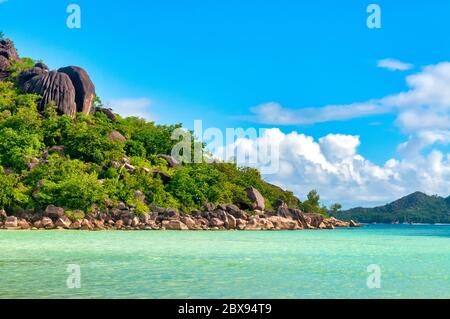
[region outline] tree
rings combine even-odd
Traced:
[[[309,192],[307,196],[307,201],[310,205],[315,206],[320,206],[320,196],[317,191],[318,190],[313,190]]]
[[[3,39],[4,39],[4,34],[1,30],[0,32],[0,40]]]
[[[325,207],[321,207],[320,202],[320,196],[316,190],[313,190],[309,192],[307,196],[307,200],[303,202],[301,206],[303,211],[304,211],[308,213],[314,213],[318,214],[327,215],[327,211]]]
[[[337,203],[333,204],[330,208],[330,212],[334,214],[338,213],[342,208],[342,205],[340,203]]]

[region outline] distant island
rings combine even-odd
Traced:
[[[336,218],[344,220],[356,220],[362,223],[427,223],[434,224],[443,223],[447,224],[450,223],[450,197],[444,198],[436,195],[432,196],[427,195],[421,192],[417,192],[383,206],[372,208],[354,208],[346,211],[336,212],[332,214]]]

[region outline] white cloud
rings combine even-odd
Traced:
[[[447,196],[450,192],[450,154],[445,155],[437,150],[425,156],[420,155],[413,158],[400,160],[391,159],[381,166],[377,165],[366,159],[358,153],[357,149],[360,144],[360,140],[358,136],[331,134],[321,138],[317,141],[312,137],[296,132],[285,134],[275,127],[265,131],[264,135],[256,139],[241,139],[232,146],[238,151],[242,148],[255,150],[259,147],[269,147],[264,144],[276,144],[279,149],[279,170],[273,174],[263,176],[267,181],[293,191],[302,199],[310,189],[317,189],[327,203],[339,202],[350,208],[356,205],[371,206],[388,202],[418,190]],[[450,139],[450,135],[442,131],[442,135],[430,133],[425,138],[444,141]]]
[[[400,61],[395,59],[387,58],[388,59],[379,60],[377,66],[381,68],[385,68],[391,71],[406,71],[411,69],[414,68],[414,65]]]
[[[441,151],[450,145],[450,62],[443,62],[427,66],[418,72],[406,77],[407,90],[388,96],[357,103],[290,109],[273,102],[253,108],[251,120],[267,124],[286,125],[298,125],[334,121],[340,121],[383,114],[395,114],[395,125],[408,136],[407,141],[397,146],[398,158],[389,160],[383,165],[376,165],[359,154],[356,150],[362,141],[356,136],[331,134],[317,140],[296,132],[285,134],[278,130],[277,139],[269,139],[270,143],[279,141],[281,158],[279,173],[266,176],[267,180],[278,185],[295,191],[297,195],[302,196],[311,189],[318,189],[328,202],[340,201],[349,206],[360,204],[366,206],[385,203],[418,190],[447,197],[450,193],[450,155]]]
[[[314,107],[310,107],[298,109],[288,109],[275,102],[266,103],[253,108],[251,111],[256,114],[256,117],[250,118],[259,122],[268,124],[289,125],[297,125],[312,124],[333,121],[341,121],[359,117],[372,116],[376,114],[382,114],[387,113],[390,111],[386,106],[380,105],[379,101],[372,101],[374,102],[359,103],[344,105],[331,105],[318,108]]]
[[[144,98],[139,98],[137,99],[119,99],[111,100],[108,104],[113,110],[115,112],[119,114],[124,117],[128,117],[132,116],[139,117],[143,118],[147,120],[152,120],[153,116],[147,111],[152,104],[151,100]]]
[[[425,114],[427,119],[426,123],[420,124],[421,128],[433,128],[437,125],[441,128],[445,127],[450,128],[450,124],[447,120],[450,109],[450,62],[444,62],[426,67],[420,72],[409,76],[405,79],[410,90],[382,98],[369,100],[369,101],[344,105],[329,105],[321,107],[309,107],[293,109],[286,108],[277,103],[271,102],[250,109],[254,115],[246,118],[250,120],[266,124],[289,125],[300,125],[334,121],[340,121],[383,114],[399,114],[398,123],[406,130],[416,130],[418,127],[416,119]],[[411,116],[413,110],[416,116]]]

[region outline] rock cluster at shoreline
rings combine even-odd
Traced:
[[[284,230],[333,229],[337,227],[359,227],[355,222],[345,222],[332,218],[325,218],[321,215],[315,214],[305,214],[297,209],[291,209],[282,204],[276,211],[256,212],[252,214],[243,211],[233,204],[220,205],[206,204],[201,211],[196,211],[191,214],[185,214],[171,208],[166,209],[153,206],[151,213],[135,214],[134,208],[121,203],[118,207],[113,209],[107,214],[101,212],[86,214],[80,211],[66,212],[62,207],[48,206],[44,213],[40,215],[24,212],[18,216],[8,216],[4,211],[0,211],[0,229],[13,230],[36,230],[43,229],[50,230],[54,229],[85,230],[99,231],[106,230]]]

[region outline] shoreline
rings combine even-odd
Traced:
[[[246,212],[231,204],[221,205],[207,204],[202,211],[196,211],[190,214],[186,214],[172,208],[162,208],[154,207],[154,212],[137,214],[132,207],[123,205],[119,208],[113,209],[107,213],[100,211],[86,215],[80,211],[67,211],[62,208],[51,205],[41,214],[23,212],[17,216],[7,216],[5,211],[0,215],[0,230],[71,230],[104,231],[116,230],[125,231],[146,231],[165,230],[188,231],[275,231],[288,230],[292,231],[307,230],[331,230],[339,227],[346,228],[361,226],[354,221],[344,222],[333,217],[329,218],[319,214],[304,213],[297,209],[291,209],[284,205],[280,206],[276,211],[256,211],[252,214]]]

